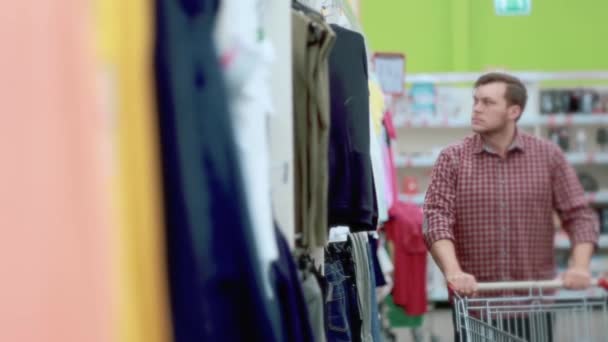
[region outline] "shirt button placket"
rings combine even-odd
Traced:
[[[501,253],[500,257],[501,263],[501,277],[503,281],[509,280],[507,270],[508,262],[508,227],[506,226],[508,217],[507,195],[506,182],[506,160],[499,159],[498,166],[499,171],[498,174],[498,191],[499,211],[498,216],[500,223],[500,228],[501,244],[500,249]]]

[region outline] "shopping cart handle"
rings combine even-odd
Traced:
[[[478,283],[478,292],[501,290],[518,290],[541,289],[559,289],[564,288],[564,283],[560,278],[555,280],[537,281],[518,281],[498,282]],[[604,278],[597,279],[592,279],[591,284],[592,287],[601,287],[608,291],[608,279]]]

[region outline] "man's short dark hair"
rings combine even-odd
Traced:
[[[475,83],[475,88],[492,83],[502,83],[506,84],[505,99],[509,105],[519,105],[523,114],[527,101],[527,90],[523,83],[516,77],[503,73],[493,72],[482,75]]]

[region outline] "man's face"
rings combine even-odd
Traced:
[[[484,134],[501,131],[512,121],[514,122],[518,115],[518,106],[510,106],[505,98],[506,87],[506,83],[496,82],[477,87],[474,91],[474,103],[471,123],[473,132]]]

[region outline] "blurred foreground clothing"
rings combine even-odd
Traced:
[[[2,119],[0,127],[0,153],[3,161],[0,171],[0,224],[3,233],[0,248],[0,341],[99,342],[113,341],[116,335],[112,322],[115,301],[112,295],[111,254],[112,250],[109,209],[111,133],[109,119],[101,110],[96,98],[96,82],[91,9],[86,1],[74,0],[41,1],[24,0],[5,3],[0,28],[0,38],[3,48],[0,60]]]
[[[115,157],[113,200],[116,217],[115,228],[117,245],[115,270],[119,285],[117,289],[118,306],[117,310],[118,340],[128,342],[162,342],[171,340],[170,318],[162,204],[160,158],[157,117],[154,98],[153,65],[153,3],[145,0],[97,0],[98,28],[101,64],[102,101],[112,122]]]
[[[280,333],[273,328],[273,309],[264,295],[257,254],[252,244],[253,238],[233,130],[220,68],[212,37],[218,2],[206,0],[156,0],[157,29],[155,63],[162,147],[170,282],[175,341],[276,341]]]

